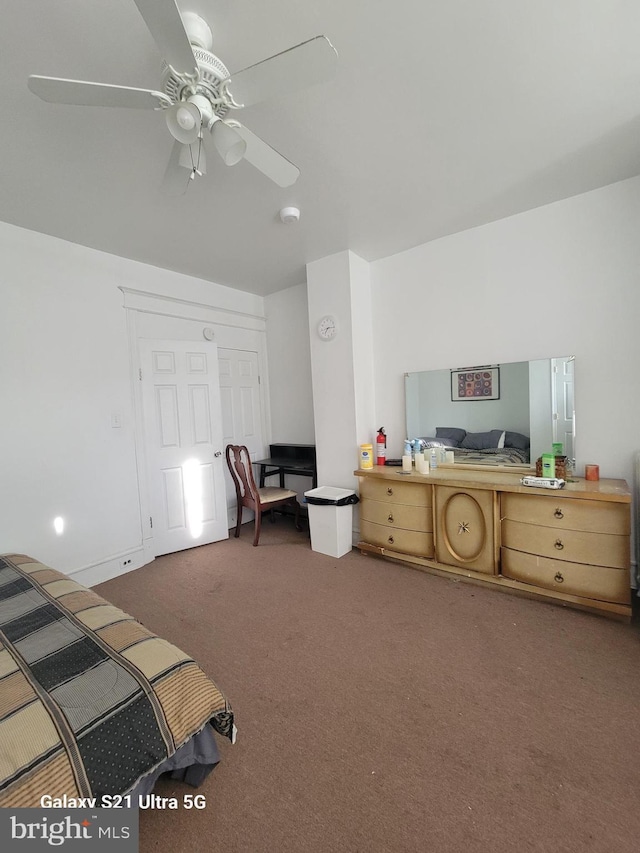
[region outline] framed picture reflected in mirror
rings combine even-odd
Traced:
[[[478,366],[451,370],[451,401],[500,400],[500,371],[499,366]]]

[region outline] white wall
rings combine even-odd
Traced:
[[[122,286],[203,304],[252,316],[264,315],[263,298],[106,254],[0,222],[0,263],[2,267],[2,299],[0,307],[0,551],[23,551],[67,573],[100,565],[117,566],[125,555],[140,557],[142,537],[138,490],[128,336]],[[62,516],[67,524],[63,536],[55,535],[53,518]],[[122,427],[111,428],[112,415],[120,415]]]
[[[305,283],[265,297],[266,329],[271,421],[270,443],[315,444],[315,431],[314,427],[307,289]],[[287,475],[285,486],[297,491],[300,502],[304,502],[304,492],[313,488],[311,478]],[[275,477],[267,481],[267,485],[278,485]]]
[[[310,339],[308,321],[308,305],[306,285],[302,284],[265,297],[267,347],[271,396],[271,441],[284,443],[314,444],[315,439],[311,369]]]
[[[640,396],[635,374],[640,361],[640,238],[640,178],[633,179],[430,243],[371,264],[376,394],[376,421],[387,426],[389,455],[401,456],[405,429],[404,373],[467,364],[488,364],[536,359],[566,354],[575,354],[576,453],[579,474],[587,462],[599,463],[602,477],[621,477],[633,484],[633,455],[640,447]],[[425,310],[407,311],[404,306],[422,305]]]

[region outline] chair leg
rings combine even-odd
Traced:
[[[243,509],[242,504],[239,504],[237,508],[237,521],[235,531],[235,538],[239,538],[242,519],[242,515]]]
[[[295,526],[298,531],[303,530],[300,521],[300,505],[297,499],[294,499],[293,502],[295,511],[295,515],[294,520]]]
[[[272,524],[275,524],[276,523],[275,512],[272,508],[270,511],[270,520]]]
[[[260,509],[256,509],[255,514],[255,532],[254,537],[253,546],[257,546],[259,541],[261,526],[262,514]]]

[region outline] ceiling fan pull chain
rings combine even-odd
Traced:
[[[191,144],[189,146],[189,150],[191,162],[190,180],[195,180],[196,175],[202,177],[202,172],[200,169],[200,163],[202,147],[202,134],[198,138],[198,151],[195,163]]]
[[[202,176],[202,172],[200,170],[200,164],[202,148],[202,134],[199,135],[198,142],[198,147],[197,162],[195,167],[195,171],[198,176]]]
[[[195,179],[196,171],[196,166],[194,162],[192,147],[193,146],[189,145],[189,154],[191,162],[191,168],[189,177],[190,181]]]

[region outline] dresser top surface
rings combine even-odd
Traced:
[[[425,475],[416,472],[402,473],[400,468],[385,466],[375,466],[370,469],[358,469],[352,473],[358,477],[370,477],[397,482],[449,485],[464,488],[471,488],[545,496],[564,496],[581,499],[614,501],[626,503],[631,502],[631,493],[627,482],[622,479],[601,479],[597,481],[587,481],[582,478],[571,478],[562,489],[556,490],[526,486],[520,482],[523,472],[473,470],[460,468],[456,470],[455,466],[441,466]]]

